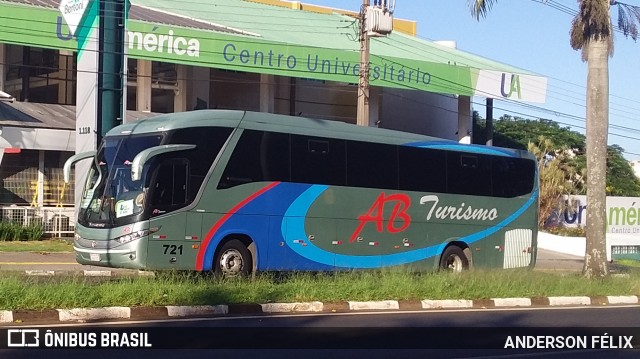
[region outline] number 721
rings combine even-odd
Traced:
[[[183,245],[163,245],[164,251],[164,255],[170,254],[171,255],[182,255],[183,253]]]

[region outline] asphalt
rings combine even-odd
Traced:
[[[40,323],[101,321],[108,320],[137,320],[236,315],[249,315],[295,313],[334,313],[339,312],[411,310],[466,309],[583,306],[631,305],[636,306],[640,303],[640,296],[592,296],[513,298],[494,298],[479,300],[470,300],[455,298],[444,300],[432,300],[428,299],[412,301],[385,300],[364,302],[350,301],[327,303],[317,302],[234,304],[207,306],[114,307],[37,310],[18,310],[12,311],[0,309],[0,325],[26,325]],[[43,276],[54,276],[68,274],[91,276],[111,276],[146,275],[154,273],[80,265],[75,262],[73,253],[21,253],[0,252],[0,272],[23,272],[28,275]],[[582,270],[583,258],[541,249],[538,253],[535,271],[553,271],[574,272]]]

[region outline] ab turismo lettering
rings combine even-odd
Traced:
[[[498,219],[498,210],[495,208],[488,209],[484,208],[474,208],[469,205],[467,205],[463,202],[458,206],[439,206],[439,197],[435,195],[425,195],[420,200],[420,204],[431,205],[427,215],[427,220],[430,220],[435,211],[435,218],[443,220],[448,218],[454,220],[468,220],[491,221]]]

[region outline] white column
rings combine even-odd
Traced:
[[[458,98],[458,142],[463,143],[470,144],[472,136],[472,112],[471,97],[459,95]]]
[[[274,113],[275,107],[275,79],[273,75],[261,74],[260,77],[260,112]]]
[[[152,62],[147,60],[137,60],[137,73],[136,96],[136,110],[138,111],[151,112],[151,90]]]
[[[185,65],[181,65],[176,65],[177,79],[177,88],[174,92],[174,112],[182,112],[187,111],[187,87],[188,67]]]
[[[39,164],[38,168],[37,189],[37,207],[43,207],[44,201],[44,159],[45,151],[39,149]]]
[[[6,65],[5,67],[6,59],[6,48],[5,44],[1,43],[0,44],[0,91],[4,91],[5,80],[6,76]]]

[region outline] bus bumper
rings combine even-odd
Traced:
[[[76,260],[80,264],[106,267],[136,269],[145,269],[146,265],[146,253],[139,250],[142,247],[137,243],[131,243],[114,248],[102,249],[80,246],[77,241],[74,245],[74,249]],[[141,242],[140,239],[134,242]]]

